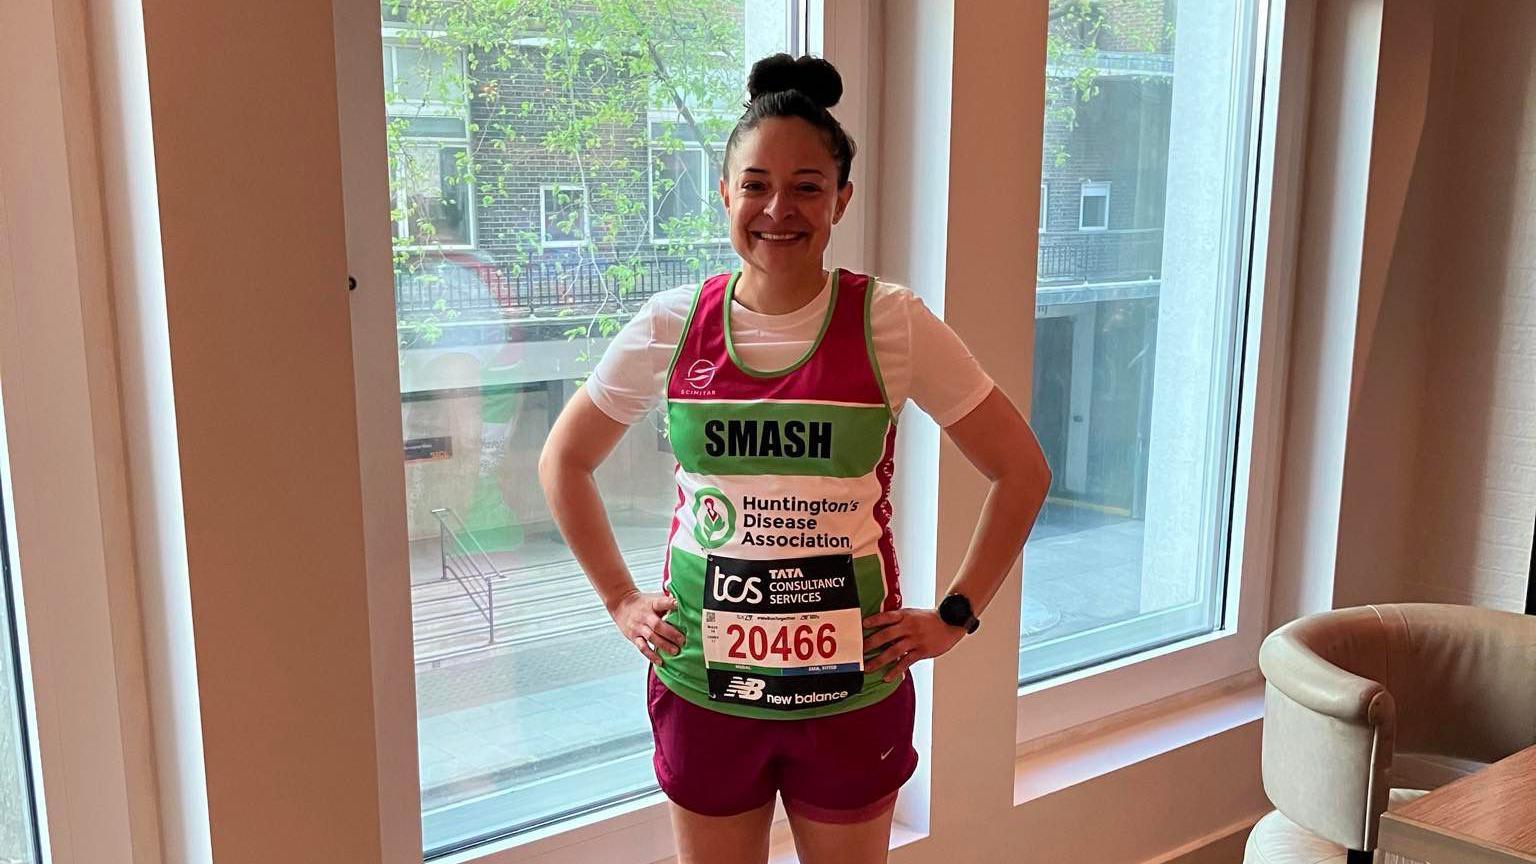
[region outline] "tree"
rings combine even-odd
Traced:
[[[1099,79],[1102,73],[1098,65],[1101,43],[1108,41],[1117,49],[1140,53],[1171,53],[1173,38],[1173,24],[1170,16],[1178,0],[1053,0],[1048,8],[1047,63],[1065,73],[1047,77],[1046,123],[1070,131],[1075,128],[1080,107],[1100,95]],[[1056,145],[1046,156],[1057,167],[1065,166],[1071,155],[1064,145]]]
[[[474,203],[488,209],[526,192],[531,169],[560,179],[544,206],[553,211],[549,229],[575,238],[579,260],[599,285],[599,295],[581,307],[567,306],[560,313],[571,317],[568,338],[609,337],[621,324],[645,260],[656,250],[683,257],[696,270],[709,241],[721,235],[723,219],[712,184],[722,168],[720,146],[740,113],[744,70],[744,0],[383,0],[384,18],[408,25],[408,42],[425,55],[409,70],[396,69],[385,85],[392,110],[388,130],[391,176],[397,192],[394,219],[409,228],[396,238],[396,272],[429,284],[441,278],[442,219],[464,219]],[[1101,43],[1145,53],[1171,46],[1170,0],[1052,0],[1046,58],[1058,74],[1047,81],[1047,123],[1071,131],[1081,107],[1099,95]],[[444,106],[469,106],[467,144],[452,151],[420,147],[412,128]],[[523,266],[541,247],[540,230],[490,227],[506,279],[517,280]],[[400,317],[401,347],[435,342],[460,311],[449,302]],[[712,207],[681,206],[655,226],[663,244],[655,249],[646,226],[659,204],[691,195],[704,186]],[[668,158],[700,153],[708,170],[694,171],[686,190],[662,170]],[[1071,158],[1065,145],[1055,145],[1048,157],[1061,167]],[[462,201],[446,190],[473,190],[476,202]],[[652,109],[665,109],[670,119],[648,123]],[[537,98],[516,95],[534,81]]]
[[[473,189],[478,203],[488,209],[526,187],[530,162],[559,181],[560,189],[541,193],[554,212],[549,229],[579,238],[575,252],[601,288],[586,308],[561,310],[572,317],[569,338],[609,336],[618,328],[645,259],[654,255],[647,225],[656,202],[679,193],[676,178],[661,178],[662,160],[691,146],[702,152],[710,169],[704,176],[718,176],[723,155],[719,147],[738,115],[742,96],[743,20],[740,0],[430,0],[384,0],[385,17],[410,24],[410,44],[434,59],[386,82],[390,105],[416,107],[413,113],[392,111],[387,139],[395,189]],[[431,208],[450,198],[446,191],[436,199],[397,193],[394,220],[410,227],[395,243],[395,270],[431,282],[442,242]],[[468,146],[456,151],[450,165],[415,144],[411,127],[437,105],[469,105]],[[719,215],[686,206],[659,226],[666,251],[696,259],[698,244],[721,235]],[[429,313],[401,317],[402,347],[435,341],[457,311],[444,303]],[[538,230],[499,228],[492,240],[500,250],[514,250],[503,273],[513,280],[542,243]],[[512,83],[537,82],[538,99],[515,96]],[[666,109],[677,116],[651,127],[649,109]]]

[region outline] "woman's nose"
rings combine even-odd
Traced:
[[[782,192],[775,192],[769,198],[764,208],[765,214],[777,221],[786,214],[790,203],[788,197]]]

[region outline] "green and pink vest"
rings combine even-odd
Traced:
[[[678,492],[662,587],[678,604],[666,619],[685,632],[685,648],[654,671],[667,688],[691,702],[732,715],[774,719],[797,719],[841,713],[877,702],[897,688],[864,664],[862,617],[901,606],[889,501],[896,427],[885,393],[870,334],[869,312],[873,281],[867,276],[835,271],[828,308],[818,337],[796,364],[773,372],[754,370],[740,360],[732,342],[729,311],[738,274],[711,277],[698,288],[669,370],[666,397]]]

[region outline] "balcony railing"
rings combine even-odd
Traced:
[[[631,276],[625,298],[642,299],[664,290],[691,283],[738,265],[734,258],[713,261],[703,258],[653,258],[632,262],[601,260],[577,263],[529,262],[518,265],[491,263],[465,253],[447,253],[394,276],[397,311],[401,317],[427,315],[448,309],[473,318],[547,316],[598,309],[614,298],[623,272]],[[1163,233],[1159,228],[1094,232],[1050,232],[1039,235],[1038,274],[1042,287],[1148,280],[1160,276]]]
[[[577,263],[531,262],[516,265],[496,264],[468,258],[455,258],[445,254],[442,259],[425,262],[412,270],[395,272],[396,313],[403,317],[433,313],[442,310],[523,317],[560,314],[563,310],[597,309],[616,297],[623,273],[631,276],[623,296],[641,300],[661,291],[691,283],[736,266],[736,261],[714,262],[703,259],[669,258],[644,259],[637,262],[595,261]]]
[[[1038,278],[1042,284],[1051,285],[1135,281],[1155,278],[1160,275],[1163,234],[1162,229],[1137,229],[1091,232],[1049,232],[1039,235]]]

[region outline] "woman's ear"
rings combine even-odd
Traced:
[[[722,172],[722,176],[718,182],[717,189],[724,208],[728,217],[730,206],[730,199],[728,195],[728,186],[726,180],[725,172]]]
[[[854,191],[854,184],[850,181],[838,190],[836,207],[834,213],[833,224],[837,224],[842,218]]]

